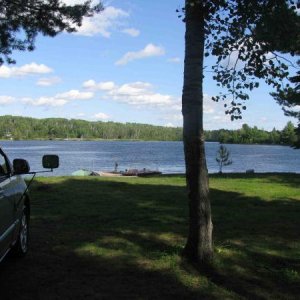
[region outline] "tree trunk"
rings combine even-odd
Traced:
[[[211,210],[209,196],[208,175],[205,152],[203,125],[203,70],[204,48],[205,35],[204,34],[204,19],[202,5],[202,1],[196,2],[192,0],[186,0],[186,16],[185,20],[186,24],[185,44],[184,80],[182,102],[183,124],[183,135],[186,171],[186,175],[189,203],[189,232],[187,242],[182,254],[191,261],[203,264],[207,264],[211,263],[213,256]]]

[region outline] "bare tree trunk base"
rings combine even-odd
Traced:
[[[197,264],[197,265],[205,267],[205,266],[209,267],[213,265],[213,249],[210,248],[203,251],[202,247],[201,251],[198,250],[200,249],[194,246],[188,241],[181,254],[184,259],[193,264]]]
[[[190,265],[200,272],[203,273],[212,272],[210,271],[214,268],[213,253],[209,253],[205,254],[205,256],[201,258],[195,251],[190,249],[186,246],[181,253],[181,257]]]

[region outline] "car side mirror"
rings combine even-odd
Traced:
[[[14,173],[17,174],[25,174],[29,172],[30,171],[30,167],[28,162],[24,159],[14,159],[13,162]]]
[[[42,159],[42,164],[44,168],[49,169],[54,169],[59,167],[59,156],[57,155],[44,155]]]

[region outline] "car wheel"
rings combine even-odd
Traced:
[[[18,237],[17,241],[12,250],[14,255],[19,256],[23,256],[27,253],[28,249],[29,235],[29,216],[25,207],[23,210],[20,222],[20,228]]]

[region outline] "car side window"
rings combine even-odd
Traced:
[[[0,153],[0,176],[7,175],[8,173],[8,169],[6,161],[4,157],[4,155],[3,157]]]

